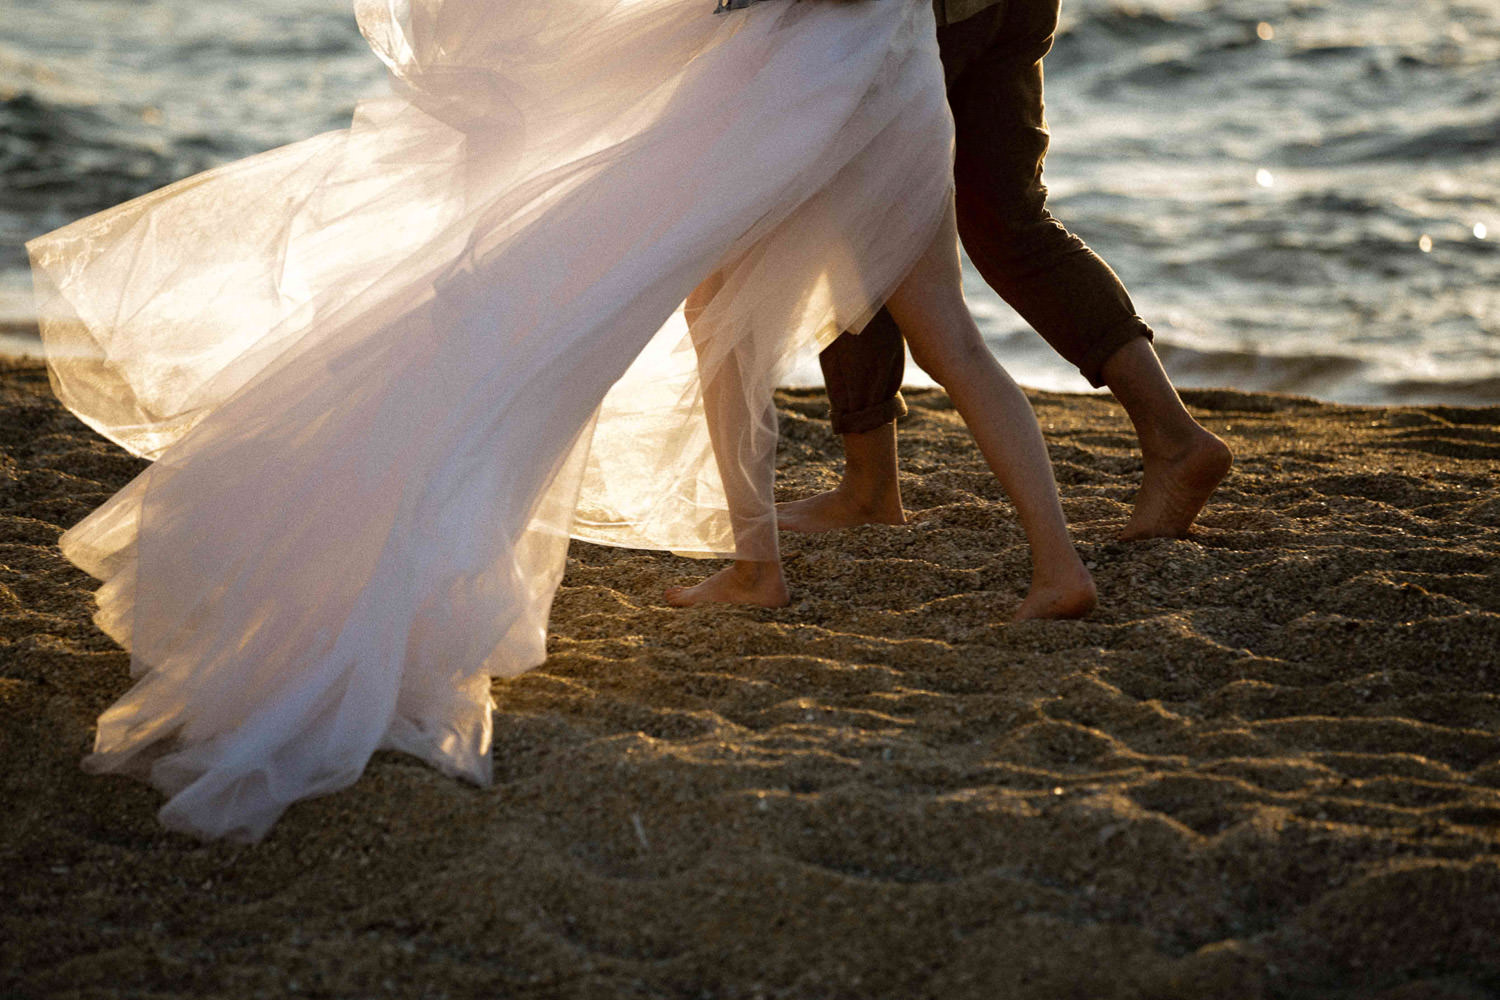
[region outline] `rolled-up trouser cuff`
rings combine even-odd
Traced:
[[[1137,337],[1143,337],[1148,341],[1154,340],[1153,330],[1138,316],[1132,316],[1127,320],[1111,327],[1090,344],[1086,352],[1078,363],[1079,370],[1093,387],[1100,388],[1105,386],[1102,369],[1115,352]]]
[[[845,333],[821,352],[819,358],[829,398],[832,429],[840,435],[872,431],[906,414],[907,407],[899,392],[904,377],[905,345],[899,329],[887,310],[881,308],[859,334]]]
[[[908,407],[899,391],[874,405],[852,412],[841,412],[831,406],[830,417],[832,430],[839,435],[869,432],[907,415]]]

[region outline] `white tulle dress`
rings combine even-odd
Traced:
[[[293,801],[350,785],[378,747],[411,752],[447,773],[487,783],[492,724],[489,680],[541,664],[549,606],[563,571],[568,539],[758,559],[775,554],[771,481],[776,428],[769,395],[790,357],[864,321],[932,238],[950,193],[951,135],[928,0],[771,0],[719,17],[706,0],[355,0],[359,25],[391,73],[394,95],[361,103],[350,127],[200,174],[30,243],[55,392],[95,429],[154,464],[62,539],[65,555],[100,580],[98,623],[131,651],[136,684],[101,717],[90,769],[141,775],[168,794],[161,821],[200,836],[258,839]],[[709,275],[723,285],[689,333],[680,304]]]

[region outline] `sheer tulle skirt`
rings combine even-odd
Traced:
[[[571,537],[708,555],[774,556],[772,390],[792,355],[862,324],[930,240],[949,196],[951,135],[927,0],[850,4],[770,2],[715,18],[702,0],[570,3],[559,0],[359,0],[360,26],[391,70],[396,96],[362,103],[351,127],[208,172],[57,231],[30,244],[55,391],[84,421],[154,464],[62,539],[67,556],[100,580],[98,623],[131,650],[136,685],[101,717],[91,769],[141,774],[169,794],[162,821],[198,835],[258,839],[290,802],[351,784],[376,748],[397,748],[480,784],[489,780],[490,681],[540,664],[547,617]],[[689,333],[680,304],[710,274],[722,287]],[[724,430],[717,456],[709,444],[709,420]]]

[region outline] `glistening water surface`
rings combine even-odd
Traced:
[[[1128,4],[1065,0],[1062,25],[1046,67],[1053,150],[1046,165],[1054,212],[1092,244],[1123,276],[1178,383],[1298,392],[1348,402],[1496,402],[1500,389],[1500,0],[1148,0]],[[5,351],[33,350],[25,239],[206,167],[346,124],[358,96],[383,89],[383,70],[360,38],[345,0],[0,0],[0,327]],[[1079,389],[1085,384],[971,273],[970,299],[989,343],[1018,380],[1046,388]],[[808,364],[798,378],[817,382],[816,364]]]

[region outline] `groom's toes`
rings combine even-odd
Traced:
[[[1080,566],[1077,575],[1071,578],[1044,585],[1034,585],[1012,617],[1015,622],[1036,619],[1074,619],[1086,617],[1096,608],[1098,598],[1096,586],[1087,571]]]
[[[906,524],[906,517],[897,495],[882,495],[880,499],[869,502],[857,502],[837,489],[795,501],[784,502],[777,505],[777,526],[783,530],[805,533],[819,533],[870,524]]]

